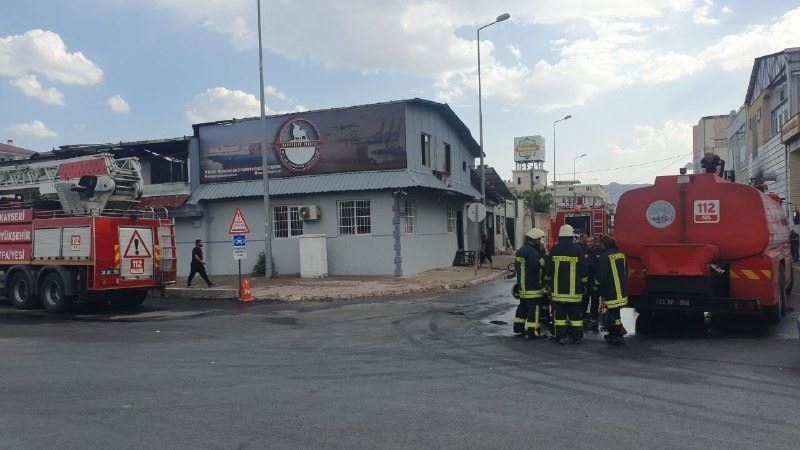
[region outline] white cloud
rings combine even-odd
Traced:
[[[29,74],[31,75],[24,75],[9,82],[12,86],[18,89],[27,96],[34,97],[47,104],[60,106],[64,104],[64,96],[60,91],[53,87],[43,88],[36,75]]]
[[[731,7],[727,6],[726,6],[721,9],[721,11],[722,13],[727,14],[731,14],[733,13],[733,9]]]
[[[99,83],[103,77],[103,72],[90,60],[80,52],[69,52],[60,36],[54,32],[36,29],[28,31],[21,35],[13,35],[0,38],[0,76],[11,77],[15,78],[34,73],[43,76],[52,82],[59,82],[65,84],[88,85]]]
[[[118,94],[107,99],[106,103],[110,110],[116,113],[125,114],[130,113],[130,105]]]
[[[254,95],[240,90],[233,90],[223,87],[216,87],[207,90],[195,96],[186,108],[186,119],[191,123],[198,123],[237,118],[253,117],[260,115],[260,99]],[[265,105],[265,114],[280,114],[294,112],[302,112],[308,110],[305,106],[298,104],[291,109],[277,111]],[[293,98],[274,90],[288,100]]]
[[[439,76],[446,72],[467,70],[474,65],[474,40],[459,38],[455,31],[464,27],[471,28],[489,21],[499,13],[495,4],[470,0],[431,0],[424,2],[376,2],[372,0],[350,0],[345,11],[339,3],[322,0],[293,1],[287,0],[264,1],[264,46],[290,60],[307,61],[329,68],[351,68],[367,73],[379,71],[409,72],[429,76]],[[693,0],[605,0],[583,1],[541,0],[533,8],[529,0],[507,0],[502,6],[512,13],[512,21],[527,23],[559,23],[569,20],[583,20],[587,17],[609,20],[659,17],[669,12],[687,10]],[[154,4],[188,18],[208,30],[228,37],[237,49],[256,47],[255,1],[246,0],[150,0]],[[302,20],[303,26],[297,26],[297,20]],[[311,33],[307,30],[325,30]]]
[[[710,15],[715,4],[713,0],[702,0],[700,6],[695,9],[693,13],[693,21],[695,24],[708,25],[715,25],[719,23],[719,19],[714,18],[710,16]]]
[[[703,50],[699,55],[699,59],[706,59],[727,71],[743,69],[751,67],[755,58],[766,54],[770,54],[787,48],[799,46],[800,40],[800,7],[787,12],[770,25],[753,25],[743,32],[728,35]]]
[[[502,100],[512,105],[523,105],[545,110],[583,105],[594,96],[627,86],[668,83],[710,68],[739,69],[750,65],[754,56],[800,43],[800,8],[789,12],[772,24],[759,26],[723,38],[704,49],[666,52],[650,39],[653,33],[666,31],[667,27],[655,20],[671,14],[685,15],[687,20],[712,21],[713,4],[706,0],[638,0],[610,0],[584,1],[540,0],[533,9],[529,0],[509,0],[503,4],[517,23],[588,24],[588,28],[569,34],[580,37],[551,41],[556,58],[525,63],[518,59],[509,65],[502,64],[496,55],[496,47],[490,39],[481,42],[485,96]],[[453,102],[465,95],[473,95],[476,88],[475,43],[471,33],[462,32],[490,21],[498,12],[494,4],[469,0],[431,0],[424,2],[382,2],[378,6],[373,0],[351,0],[345,14],[338,3],[321,0],[273,0],[265,2],[265,44],[268,49],[290,60],[307,62],[326,68],[341,68],[357,70],[364,74],[383,72],[407,73],[433,80],[437,99]],[[248,0],[150,0],[161,7],[181,14],[211,31],[228,37],[239,49],[255,45],[254,4]],[[294,18],[301,18],[304,26],[298,27]],[[319,33],[308,33],[309,29],[326,30]],[[493,36],[490,29],[482,37]],[[271,13],[279,8],[280,14]]]
[[[516,58],[514,59],[521,60],[522,58],[521,52],[520,50],[517,46],[508,44],[507,48],[511,54]]]
[[[598,164],[595,175],[611,181],[626,183],[652,182],[653,178],[658,175],[677,173],[677,169],[692,159],[692,124],[673,120],[669,120],[659,126],[649,125],[638,125],[634,127],[631,145],[611,144],[608,149],[610,157],[604,159],[603,165]],[[607,168],[622,168],[624,169],[603,171]]]
[[[271,85],[267,85],[265,88],[265,95],[273,97],[279,100],[286,101],[290,100],[287,95]]]
[[[9,127],[9,131],[22,135],[29,136],[41,139],[52,138],[59,136],[56,132],[48,128],[42,121],[36,120],[31,122],[15,124]]]
[[[230,90],[224,87],[215,87],[195,96],[188,106],[186,111],[187,119],[190,123],[198,123],[256,116],[260,114],[260,101],[255,95],[239,90]]]

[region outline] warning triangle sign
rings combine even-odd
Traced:
[[[126,249],[123,255],[124,258],[150,258],[151,254],[144,241],[141,237],[138,230],[134,230],[134,232],[131,237],[126,247]]]
[[[230,235],[249,234],[250,230],[246,223],[243,215],[240,209],[241,208],[237,208],[228,232]]]

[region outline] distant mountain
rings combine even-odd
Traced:
[[[617,204],[621,195],[627,191],[642,187],[651,186],[648,184],[628,184],[610,183],[607,187],[608,189],[610,200],[613,204]]]

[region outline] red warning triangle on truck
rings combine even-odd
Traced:
[[[127,244],[126,249],[123,255],[124,258],[150,258],[151,254],[140,234],[138,230],[134,230],[134,232],[131,237]]]
[[[240,208],[236,208],[235,214],[232,221],[228,231],[229,235],[249,234],[250,230],[246,223],[243,215]]]

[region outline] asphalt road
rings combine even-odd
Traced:
[[[15,311],[0,303],[0,448],[566,448],[800,448],[800,346],[793,318],[774,328],[740,330],[734,325],[662,335],[632,335],[624,348],[612,348],[593,335],[583,345],[567,346],[512,337],[509,324],[514,302],[509,296],[510,282],[500,281],[454,293],[424,297],[297,305],[223,303],[161,300],[133,313],[86,309],[64,316]]]

